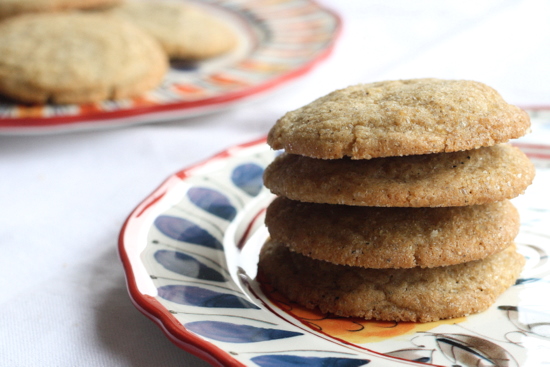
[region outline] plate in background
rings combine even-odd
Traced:
[[[229,54],[199,62],[172,62],[171,67],[164,80],[158,88],[143,95],[123,100],[77,105],[22,105],[0,99],[0,134],[35,134],[128,125],[133,124],[165,121],[207,113],[258,96],[306,73],[329,54],[341,29],[341,21],[337,15],[310,0],[287,0],[269,1],[247,0],[206,0],[195,3],[222,17],[235,30],[241,41],[239,46]]]

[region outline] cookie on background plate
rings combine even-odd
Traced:
[[[284,244],[268,241],[261,250],[258,271],[260,281],[266,281],[289,299],[309,308],[318,308],[325,313],[331,313],[339,316],[392,321],[430,322],[444,319],[460,317],[483,311],[495,302],[496,298],[515,282],[525,262],[524,257],[515,251],[515,246],[511,246],[503,251],[481,260],[451,266],[430,268],[390,269],[370,269],[339,265],[317,260],[292,252]]]
[[[95,102],[107,99],[121,99],[142,93],[157,86],[162,80],[168,68],[168,60],[160,46],[153,38],[131,23],[101,14],[77,12],[55,13],[31,14],[10,18],[0,23],[0,93],[6,96],[25,103],[53,103],[62,104]]]
[[[291,250],[312,258],[337,264],[370,268],[401,268],[446,266],[481,259],[512,245],[519,230],[519,214],[511,202],[505,201],[473,206],[433,208],[390,208],[349,206],[326,204],[303,203],[280,197],[275,199],[267,209],[265,221],[272,240],[284,244]]]
[[[0,0],[0,19],[22,14],[29,13],[50,12],[77,9],[90,9],[98,7],[109,6],[121,3],[124,0]]]
[[[531,126],[528,114],[519,108],[505,102],[495,90],[479,82],[461,80],[413,79],[411,80],[387,81],[356,85],[335,91],[283,116],[276,123],[269,132],[268,143],[273,149],[284,149],[289,153],[324,159],[339,159],[347,156],[356,159],[461,151],[492,145],[523,136]]]
[[[494,146],[459,152],[380,158],[367,160],[336,159],[332,160],[317,159],[291,154],[283,154],[276,158],[264,171],[264,183],[274,194],[300,201],[334,204],[369,206],[426,207],[475,205],[510,199],[519,195],[531,184],[535,173],[534,165],[523,152],[507,143]]]
[[[155,37],[163,47],[171,59],[182,59],[199,60],[221,55],[235,48],[237,44],[237,37],[234,31],[220,19],[197,6],[180,2],[156,1],[128,1],[118,6],[111,8],[108,13],[121,17],[134,23]]]

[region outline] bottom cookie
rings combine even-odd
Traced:
[[[483,311],[495,302],[496,298],[515,282],[520,273],[525,262],[524,257],[517,253],[514,246],[481,260],[446,267],[399,269],[370,269],[339,265],[317,260],[292,252],[283,244],[268,240],[261,250],[258,271],[260,277],[272,285],[289,299],[309,308],[318,308],[325,313],[330,313],[340,316],[391,321],[431,322],[443,319],[460,317]]]

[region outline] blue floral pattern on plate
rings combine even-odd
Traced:
[[[128,220],[121,234],[120,249],[128,280],[131,297],[147,315],[170,331],[173,340],[179,340],[183,349],[190,345],[212,354],[215,363],[242,366],[401,366],[427,363],[446,366],[515,366],[540,365],[550,362],[550,310],[541,296],[550,292],[549,231],[547,224],[550,220],[548,185],[550,181],[550,146],[524,141],[517,142],[527,152],[538,151],[532,157],[537,166],[537,177],[528,194],[514,200],[522,219],[521,231],[517,239],[518,249],[527,258],[527,264],[517,284],[504,293],[490,309],[483,313],[444,324],[435,325],[432,329],[364,342],[354,342],[333,335],[311,320],[300,319],[266,295],[255,278],[258,252],[267,235],[263,222],[263,212],[273,196],[261,185],[261,174],[277,153],[270,150],[263,140],[235,148],[188,171],[183,171],[173,176],[135,210]]]

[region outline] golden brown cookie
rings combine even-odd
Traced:
[[[505,201],[473,206],[433,208],[402,208],[354,207],[339,205],[304,203],[280,197],[273,201],[267,210],[265,222],[268,228],[270,236],[274,241],[284,244],[294,251],[315,259],[328,261],[336,264],[374,268],[401,268],[446,266],[481,259],[500,251],[512,244],[519,230],[519,214],[511,202]]]
[[[268,241],[261,250],[258,271],[260,280],[269,282],[280,292],[291,300],[309,308],[319,308],[322,312],[345,316],[392,321],[430,322],[443,319],[460,317],[483,311],[495,302],[496,298],[515,282],[520,273],[525,261],[523,257],[515,251],[515,245],[485,259],[446,267],[399,269],[370,269],[338,265],[309,258],[291,251],[284,245]]]
[[[155,87],[161,82],[168,67],[167,57],[158,44],[153,38],[132,24],[106,15],[73,12],[75,13],[54,13],[32,14],[9,18],[0,24],[0,93],[23,102],[34,103],[82,103],[99,101],[105,99],[119,99],[139,94]]]
[[[357,85],[335,91],[283,116],[268,133],[268,144],[275,149],[284,149],[289,153],[324,159],[337,159],[347,156],[353,159],[368,159],[376,157],[397,156],[459,151],[497,144],[524,135],[530,127],[529,115],[516,106],[507,104],[495,90],[479,82],[461,80],[413,79],[414,80],[387,81]]]
[[[195,6],[179,2],[145,1],[128,1],[112,9],[108,12],[133,22],[156,38],[171,58],[190,59],[205,59],[223,54],[233,49],[237,44],[237,38],[235,32],[220,19],[204,10]]]
[[[28,13],[51,12],[75,9],[89,9],[106,6],[111,6],[122,2],[122,0],[0,0],[0,19],[16,15]]]
[[[295,200],[320,203],[373,206],[429,207],[474,205],[510,199],[522,193],[532,181],[535,172],[533,164],[520,150],[507,144],[501,144],[495,146],[460,152],[381,158],[366,160],[339,159],[335,160],[324,160],[289,154],[284,154],[275,159],[266,169],[264,175],[264,183],[274,194]]]

